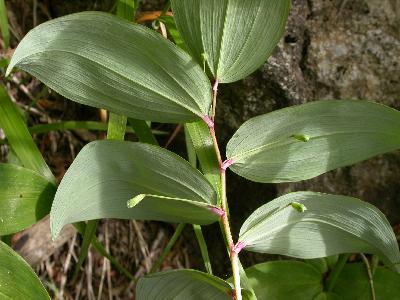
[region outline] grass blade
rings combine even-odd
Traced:
[[[8,19],[7,14],[7,8],[4,0],[0,0],[0,28],[4,44],[4,48],[7,49],[9,48],[10,44],[10,35]]]
[[[156,145],[160,145],[159,144],[154,135],[151,129],[147,124],[146,121],[130,118],[128,118],[128,122],[129,124],[133,129],[140,142]]]

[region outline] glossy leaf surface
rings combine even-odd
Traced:
[[[147,144],[116,141],[95,141],[85,146],[78,155],[66,173],[58,188],[50,215],[53,236],[56,236],[65,224],[86,220],[106,218],[135,219],[141,219],[200,224],[209,224],[218,220],[218,215],[212,211],[217,201],[215,192],[212,187],[199,171],[190,166],[188,162],[171,152],[159,147]],[[133,208],[127,208],[127,201],[140,194],[149,194],[163,196],[164,198],[148,196]]]
[[[391,266],[400,271],[400,254],[395,235],[390,225],[383,214],[373,205],[351,197],[333,195],[310,192],[297,192],[282,196],[258,208],[245,222],[240,231],[239,241],[246,244],[245,250],[257,252],[279,254],[308,259],[322,257],[342,253],[360,252],[377,254]],[[290,205],[294,201],[301,203],[308,209],[303,212],[299,212]]]
[[[247,269],[246,268],[246,273],[258,299],[264,299],[285,300],[289,299],[304,300],[308,300],[312,299],[322,291],[322,274],[320,273],[311,266],[305,263],[297,261],[275,261],[255,265]]]
[[[346,264],[338,278],[335,286],[333,290],[335,293],[341,296],[343,300],[355,300],[372,299],[370,283],[368,276],[367,270],[365,265],[361,263]],[[381,267],[377,267],[374,273],[373,278],[374,289],[377,300],[390,300],[398,299],[400,295],[400,275],[385,268]]]
[[[266,61],[276,46],[283,33],[286,23],[290,6],[290,0],[250,0],[246,1],[238,0],[171,0],[172,8],[178,29],[188,49],[201,65],[205,62],[214,77],[221,82],[233,82],[241,79],[253,72]]]
[[[67,98],[83,104],[106,109],[112,112],[143,120],[167,122],[193,121],[208,113],[211,101],[211,87],[208,79],[202,70],[188,54],[157,33],[141,25],[133,24],[109,14],[98,12],[83,12],[66,16],[46,22],[31,30],[18,46],[9,65],[8,72],[16,66],[30,73],[54,90]]]
[[[29,265],[17,254],[9,247],[7,245],[0,241],[0,298],[5,300],[24,299],[36,299],[38,300],[51,299],[39,279]]]
[[[239,175],[256,182],[293,182],[308,179],[339,167],[350,165],[377,155],[400,148],[400,112],[383,105],[366,101],[328,100],[314,102],[282,109],[250,119],[239,128],[227,145],[227,157],[234,162],[229,168]]]
[[[56,189],[54,185],[35,172],[25,168],[10,164],[0,164],[0,235],[6,235],[20,231],[32,225],[49,213],[51,205]]]
[[[228,283],[217,277],[195,270],[173,270],[145,276],[139,279],[136,289],[136,298],[140,300],[144,299],[149,300],[162,300],[166,299],[183,300],[228,300],[232,299],[231,294],[232,289]]]

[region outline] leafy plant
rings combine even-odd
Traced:
[[[395,236],[385,216],[374,206],[350,197],[309,192],[290,193],[267,203],[252,213],[242,226],[237,240],[232,236],[227,196],[226,169],[230,169],[238,175],[257,182],[291,182],[311,178],[333,169],[355,163],[385,152],[400,148],[400,112],[372,102],[343,100],[319,101],[284,109],[250,119],[241,126],[227,144],[227,160],[222,159],[214,128],[219,84],[240,80],[258,68],[272,52],[283,33],[291,1],[189,0],[171,2],[174,19],[168,19],[170,30],[178,29],[173,38],[189,52],[183,50],[152,30],[105,13],[87,12],[70,15],[44,23],[31,31],[20,43],[13,56],[7,72],[17,67],[34,75],[52,89],[73,101],[108,110],[115,114],[109,126],[109,140],[89,143],[78,155],[58,187],[50,213],[51,227],[54,239],[65,224],[107,218],[154,220],[201,225],[220,222],[232,268],[232,278],[227,281],[196,270],[175,270],[148,275],[138,281],[137,299],[287,299],[289,294],[300,299],[353,299],[353,294],[389,297],[397,293],[400,268],[400,254]],[[130,121],[133,127],[144,126],[143,121],[185,123],[190,163],[175,154],[156,145],[150,135],[146,135],[137,143],[122,141],[125,130],[126,117],[136,118]],[[368,279],[362,271],[363,265],[345,265],[348,256],[342,256],[328,268],[326,260],[306,262],[286,261],[265,263],[243,270],[238,255],[243,249],[248,251],[280,254],[306,259],[316,259],[343,253],[362,252],[378,255],[391,270],[378,266]],[[346,279],[350,271],[357,275],[358,287],[350,292],[346,287]],[[200,227],[195,226],[206,265],[209,260]],[[84,242],[91,244],[96,222],[87,224]],[[379,285],[390,281],[393,287],[387,294]],[[330,280],[326,288],[320,282],[327,272]],[[370,281],[376,281],[376,289],[366,290]],[[196,155],[200,163],[200,171],[196,169]],[[289,291],[285,285],[295,282]]]

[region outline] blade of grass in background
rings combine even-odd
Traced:
[[[116,15],[120,17],[129,21],[133,21],[134,19],[135,14],[136,10],[138,7],[138,0],[118,0],[117,3],[117,8]]]
[[[9,48],[10,44],[10,35],[8,19],[7,14],[7,9],[5,4],[5,0],[0,0],[0,28],[4,44],[4,48],[7,49]]]
[[[146,121],[136,119],[128,118],[128,122],[129,124],[133,129],[140,142],[145,143],[156,145],[160,145],[159,144],[154,135],[150,127],[147,125]]]
[[[51,182],[55,184],[55,179],[51,171],[44,160],[39,150],[33,140],[25,123],[25,122],[16,106],[11,100],[4,86],[0,84],[0,127],[4,130],[9,144],[17,155],[24,167],[31,169],[42,175]]]

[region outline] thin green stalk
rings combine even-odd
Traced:
[[[204,238],[204,237],[201,226],[199,225],[195,225],[194,223],[193,227],[200,249],[202,257],[206,271],[210,274],[213,274],[212,270],[212,266],[210,260],[206,242]]]
[[[372,300],[376,300],[376,296],[375,291],[373,279],[373,272],[372,272],[370,264],[366,256],[362,253],[360,253],[360,255],[366,267],[369,280],[370,285],[371,293]]]
[[[200,248],[201,253],[205,267],[206,271],[210,274],[212,274],[212,268],[208,252],[207,245],[205,241],[201,226],[199,225],[193,224],[193,229]],[[193,143],[193,141],[192,141],[189,133],[187,127],[185,127],[185,138],[188,157],[188,160],[191,165],[195,168],[197,167],[197,158]]]
[[[341,254],[339,257],[338,261],[332,270],[327,280],[326,288],[328,292],[332,291],[340,274],[348,259],[350,258],[351,254]]]
[[[0,28],[4,44],[5,49],[8,49],[10,45],[10,37],[9,24],[7,14],[7,8],[4,0],[0,0]]]
[[[98,252],[104,257],[108,259],[115,268],[122,274],[123,274],[132,280],[135,280],[135,277],[125,268],[110,254],[107,251],[102,244],[98,241],[96,237],[94,236],[92,243],[93,248]],[[83,221],[79,223],[75,223],[74,225],[78,232],[83,236],[86,229],[86,225]]]
[[[159,144],[154,135],[151,129],[147,124],[146,121],[134,119],[132,118],[128,118],[128,122],[135,132],[140,142],[156,145],[160,145]]]
[[[96,231],[98,223],[98,220],[93,220],[88,222],[83,233],[83,239],[77,263],[76,263],[72,279],[72,283],[76,280],[80,270],[88,254],[89,248],[95,236]]]
[[[169,242],[167,244],[162,253],[153,266],[149,272],[150,274],[155,272],[158,270],[168,254],[177,241],[186,225],[185,223],[180,223],[182,224],[179,224],[175,230],[175,231]]]

